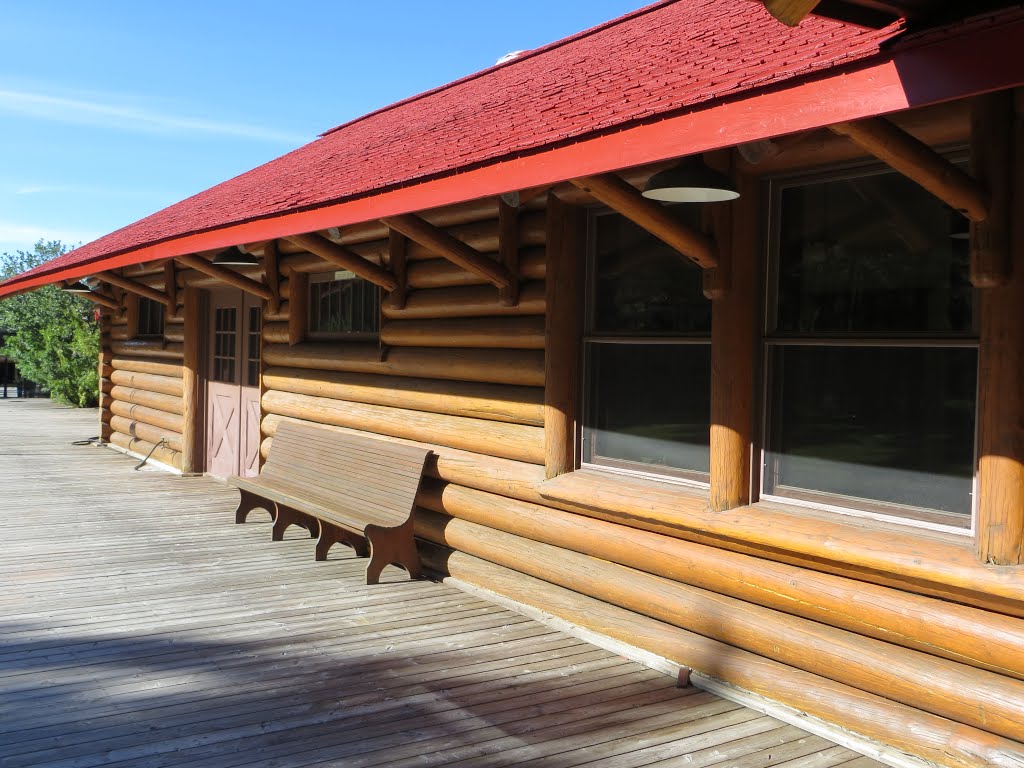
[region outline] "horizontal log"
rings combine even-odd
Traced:
[[[384,359],[380,360],[380,351],[376,345],[315,342],[307,342],[290,346],[279,344],[265,345],[263,359],[265,365],[380,374],[409,377],[481,382],[530,386],[543,386],[544,376],[543,353],[535,350],[449,350],[442,352],[429,348],[396,348],[389,351]]]
[[[442,414],[538,426],[543,425],[542,389],[538,387],[520,387],[485,383],[457,382],[367,374],[275,367],[264,370],[263,383],[264,389],[305,395],[396,407]]]
[[[109,393],[113,399],[144,406],[166,412],[179,415],[183,413],[183,402],[182,397],[125,386],[113,386]]]
[[[109,425],[111,420],[113,416],[112,412],[107,408],[100,407],[99,420],[102,425]]]
[[[182,344],[185,336],[184,324],[171,322],[172,318],[165,324],[164,333],[164,340],[169,343],[174,344]]]
[[[115,399],[110,404],[110,413],[128,420],[140,422],[159,429],[166,430],[181,435],[183,427],[183,420],[181,415]],[[137,436],[146,437],[141,434]]]
[[[109,379],[113,384],[151,392],[174,396],[178,399],[182,398],[183,385],[181,377],[173,377],[123,370],[114,370]]]
[[[710,511],[707,495],[667,483],[585,470],[559,476],[540,485],[537,490],[556,507],[588,516],[615,521],[629,521],[632,526],[685,539],[710,543],[732,550],[922,594],[930,595],[1016,616],[1024,616],[1024,569],[997,569],[977,563],[970,538],[948,534],[909,532],[902,526],[880,523],[867,526],[862,521],[838,515],[825,516],[761,502],[721,513]]]
[[[522,284],[519,302],[513,306],[506,306],[501,303],[497,289],[490,286],[473,286],[417,290],[409,293],[404,307],[397,308],[386,305],[382,307],[383,317],[390,319],[420,319],[528,315],[542,315],[545,311],[545,288],[543,282],[531,282]]]
[[[199,271],[178,266],[176,282],[179,288],[184,288],[189,286],[206,289],[223,287],[225,283],[216,277]],[[234,272],[243,277],[258,283],[263,280],[264,276],[263,266],[235,266],[229,268]]]
[[[409,287],[414,289],[427,288],[439,288],[485,284],[483,279],[443,259],[431,259],[414,263],[408,265],[407,280]],[[523,280],[544,280],[546,272],[545,249],[542,247],[520,249],[519,275]]]
[[[533,488],[544,479],[544,470],[541,466],[443,446],[431,442],[417,441],[392,436],[377,434],[376,439],[423,448],[432,452],[425,466],[425,473],[430,477],[508,497],[516,498],[521,496],[541,498]],[[319,425],[334,431],[357,435],[363,434],[359,430],[327,425]],[[273,439],[267,437],[260,446],[265,459]]]
[[[261,401],[263,410],[268,416],[263,420],[264,434],[272,436],[278,422],[274,415],[352,428],[416,440],[429,440],[464,450],[479,451],[485,450],[504,458],[533,463],[543,462],[543,436],[541,428],[383,406],[280,392],[271,390],[265,393]]]
[[[127,325],[113,325],[110,332],[110,337],[112,341],[128,341],[131,337]]]
[[[262,338],[265,343],[288,344],[289,338],[289,323],[276,321],[274,322],[264,322],[262,329]]]
[[[358,276],[388,291],[394,290],[398,285],[394,275],[377,263],[363,258],[359,254],[316,233],[291,235],[286,239],[323,259],[338,268],[351,271]]]
[[[545,322],[542,316],[471,319],[465,318],[422,320],[394,320],[383,323],[380,333],[381,341],[390,346],[449,347],[505,349],[532,349],[543,350],[545,341]]]
[[[424,564],[470,584],[474,584],[582,627],[643,649],[712,677],[889,745],[900,752],[913,755],[948,768],[977,768],[981,766],[1015,766],[1024,761],[1024,747],[1016,742],[971,728],[785,665],[565,589],[460,552],[449,552],[423,545]]]
[[[264,314],[263,318],[265,322],[283,322],[287,323],[290,313],[290,302],[286,301],[282,301],[279,306],[278,312],[274,313],[268,311]],[[291,281],[283,281],[287,283]]]
[[[110,395],[114,387],[113,383],[107,378],[104,377],[100,379],[99,384],[100,392],[105,395]]]
[[[98,367],[98,374],[100,378],[109,378],[114,370],[113,366],[111,364],[103,362],[99,362]]]
[[[115,415],[111,418],[111,427],[117,433],[127,435],[133,438],[146,441],[153,445],[157,444],[162,440],[164,445],[171,451],[178,452],[182,450],[182,437],[180,433],[158,427],[139,421]]]
[[[802,670],[942,717],[1012,739],[1024,734],[1024,683],[997,675],[716,594],[594,558],[434,513],[416,515],[417,535],[566,588]]]
[[[125,277],[133,277],[154,276],[152,275],[162,276],[164,272],[164,265],[167,259],[160,259],[158,260],[128,265],[121,270]]]
[[[431,510],[511,534],[612,562],[713,592],[996,673],[1024,680],[1024,623],[1018,619],[871,584],[697,544],[604,521],[594,520],[544,506],[518,501],[454,484],[431,481],[423,485],[417,503]]]
[[[119,341],[111,343],[111,348],[115,356],[141,356],[164,359],[181,359],[183,355],[183,345],[179,343],[170,343],[163,340],[149,339],[137,339],[128,341]]]
[[[135,357],[115,356],[110,363],[115,370],[122,370],[143,373],[148,373],[168,377],[181,378],[183,374],[182,364],[155,360],[149,360]]]
[[[109,442],[140,457],[150,456],[150,459],[179,470],[181,469],[181,452],[164,447],[156,448],[154,443],[115,431],[109,436]]]

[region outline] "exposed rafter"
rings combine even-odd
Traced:
[[[95,291],[91,291],[88,293],[76,293],[79,295],[95,303],[119,312],[122,308],[121,305],[114,297]],[[72,283],[77,281],[71,281]]]
[[[369,261],[350,249],[315,233],[289,235],[285,239],[327,261],[353,273],[358,276],[391,292],[398,287],[398,282],[391,272]]]
[[[512,282],[512,276],[504,265],[477,251],[443,230],[413,214],[382,218],[381,220],[386,226],[400,232],[412,240],[465,269],[478,275],[499,288],[508,288]]]
[[[186,254],[176,257],[176,260],[185,266],[196,270],[227,284],[238,288],[246,292],[269,301],[272,300],[273,294],[265,285],[242,275],[235,271],[223,266],[213,264],[208,260],[196,254]]]
[[[884,118],[870,118],[854,122],[840,123],[829,127],[834,132],[848,137],[865,150],[918,184],[974,222],[984,221],[989,215],[987,193],[979,182],[930,147]]]
[[[632,221],[682,254],[704,269],[709,269],[718,265],[714,242],[709,236],[684,224],[673,217],[661,204],[646,198],[635,188],[614,174],[571,179],[572,184],[588,192],[596,199]]]
[[[103,281],[121,288],[129,292],[152,300],[167,306],[171,306],[171,300],[170,296],[134,279],[124,277],[111,271],[98,273],[95,277]]]

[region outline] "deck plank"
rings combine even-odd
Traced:
[[[96,432],[95,412],[64,409],[44,401],[0,400],[0,497],[8,500],[0,572],[0,768],[187,767],[193,768],[343,766],[537,765],[547,768],[728,765],[732,768],[874,768],[878,763],[707,692],[676,688],[673,679],[470,595],[430,581],[409,582],[402,571],[388,567],[379,586],[363,584],[365,562],[339,546],[326,562],[314,562],[310,537],[293,527],[283,542],[270,542],[268,516],[259,512],[244,526],[233,525],[236,491],[208,478],[180,478],[148,467],[133,472],[136,461],[106,448],[70,445]]]

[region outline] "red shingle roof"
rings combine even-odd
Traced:
[[[451,174],[515,156],[542,151],[591,136],[658,119],[686,109],[875,55],[901,28],[897,25],[875,31],[812,16],[795,30],[777,23],[759,3],[748,0],[667,0],[524,55],[516,59],[398,103],[331,130],[305,146],[101,238],[32,271],[48,273],[189,234],[298,211]]]

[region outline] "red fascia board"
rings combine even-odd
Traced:
[[[415,212],[515,190],[559,183],[577,177],[598,174],[748,142],[1017,86],[1024,83],[1024,20],[1017,20],[901,50],[848,69],[789,84],[593,138],[359,198],[187,235],[0,286],[0,296],[63,279],[73,279],[126,265],[363,222],[387,216]]]

